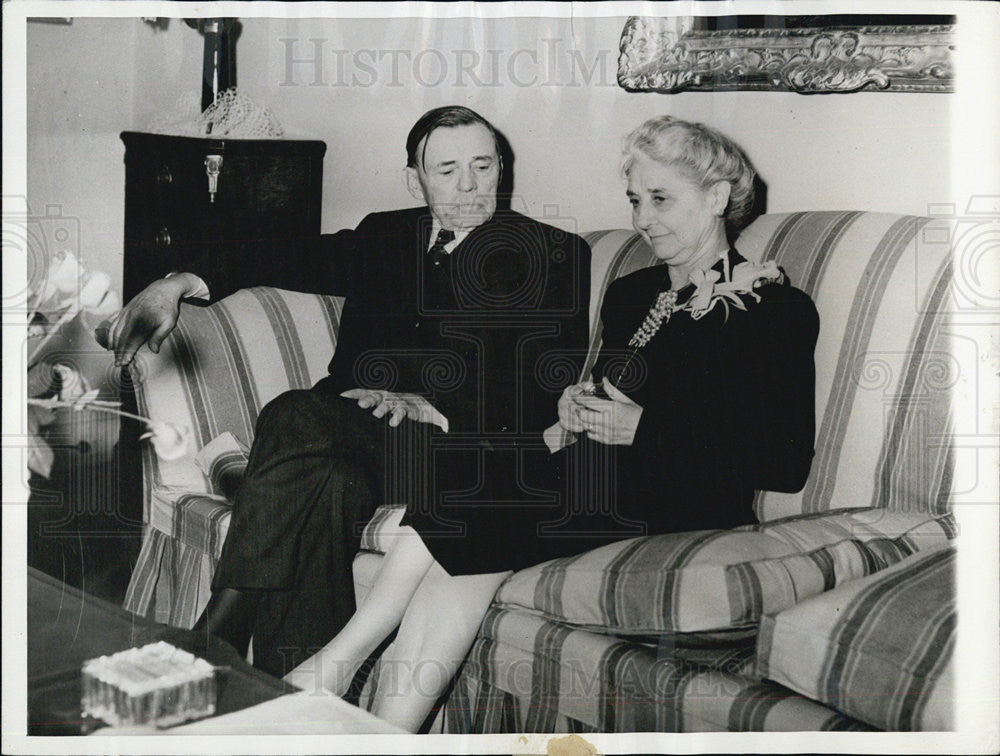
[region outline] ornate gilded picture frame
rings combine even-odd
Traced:
[[[637,92],[728,91],[734,90],[789,91],[806,94],[869,91],[915,92],[951,92],[954,88],[954,17],[945,16],[856,16],[794,17],[784,16],[668,17],[633,16],[627,19],[620,40],[618,83],[624,89]]]

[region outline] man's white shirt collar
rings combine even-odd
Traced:
[[[463,229],[454,231],[455,237],[452,241],[444,245],[444,251],[449,254],[456,248],[473,229]],[[432,247],[442,226],[436,217],[433,217],[432,224],[432,230],[428,244],[427,251]]]

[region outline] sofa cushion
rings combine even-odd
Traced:
[[[213,489],[231,499],[243,480],[249,459],[249,447],[238,439],[233,433],[226,431],[212,440],[195,455],[195,462],[203,473],[208,476],[212,483]]]
[[[375,511],[363,530],[360,541],[360,550],[382,554],[385,553],[386,543],[385,527],[394,514],[404,507],[397,505],[380,505]]]
[[[631,539],[604,546],[575,557],[556,559],[514,574],[498,591],[498,603],[537,612],[550,619],[599,632],[623,635],[704,631],[753,626],[762,612],[774,607],[791,605],[804,592],[819,592],[827,585],[874,571],[873,560],[860,543],[848,540],[804,555],[770,537],[753,532],[698,531]]]
[[[553,560],[515,573],[497,592],[498,603],[539,613],[554,621],[619,635],[709,631],[753,626],[763,613],[777,611],[841,584],[874,573],[928,545],[946,542],[955,530],[939,523],[950,519],[918,514],[886,516],[883,530],[874,526],[881,514],[828,512],[824,517],[806,516],[799,519],[804,535],[796,537],[796,520],[731,531],[702,531],[637,538],[610,544],[574,557]]]
[[[802,492],[791,494],[768,492],[759,496],[755,506],[760,520],[845,507],[873,507],[907,511],[940,512],[948,509],[953,461],[951,440],[950,387],[966,369],[957,362],[948,324],[952,275],[948,221],[906,216],[860,212],[811,212],[763,215],[743,233],[736,244],[745,255],[774,259],[786,270],[793,284],[812,296],[820,316],[820,334],[815,353],[817,441],[811,473]]]
[[[954,677],[953,658],[956,630],[955,546],[945,546],[913,555],[878,574],[848,584],[786,610],[763,618],[758,642],[757,673],[883,730],[948,730],[954,728]]]

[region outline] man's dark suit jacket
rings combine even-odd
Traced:
[[[561,389],[577,380],[587,347],[590,280],[590,249],[581,238],[511,211],[500,211],[462,240],[439,270],[431,269],[426,258],[432,226],[431,214],[426,207],[367,215],[356,229],[325,235],[297,261],[273,261],[266,276],[218,278],[210,261],[191,270],[206,281],[214,300],[246,286],[269,285],[291,290],[346,297],[335,351],[324,387],[339,392],[356,386],[422,394],[449,419],[450,433],[534,435],[557,420],[556,405]]]
[[[432,226],[431,213],[425,208],[368,215],[356,229],[324,237],[295,264],[276,264],[267,278],[219,281],[207,270],[192,270],[206,280],[214,297],[251,285],[267,285],[327,295],[342,295],[346,298],[329,375],[314,388],[335,398],[342,390],[359,387],[422,394],[449,419],[449,433],[407,420],[399,430],[417,446],[394,448],[406,471],[398,490],[387,476],[384,497],[408,503],[405,523],[414,526],[437,560],[452,574],[495,572],[541,561],[547,553],[535,537],[537,521],[559,518],[559,474],[542,440],[540,431],[557,421],[557,402],[563,387],[578,380],[587,349],[591,251],[583,239],[513,212],[501,212],[469,233],[435,269],[427,254]],[[513,551],[500,546],[516,541],[520,548]],[[418,492],[395,496],[393,490]]]

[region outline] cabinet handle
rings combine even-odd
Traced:
[[[223,163],[223,155],[211,154],[205,157],[204,163],[206,170],[206,174],[208,181],[208,189],[211,203],[214,203],[215,197],[218,190],[218,181]]]
[[[154,238],[154,243],[158,246],[164,246],[162,247],[170,246],[172,240],[169,231],[167,227],[162,227]]]
[[[172,173],[168,166],[162,166],[156,177],[157,182],[162,185],[168,185],[172,183],[173,179]]]

